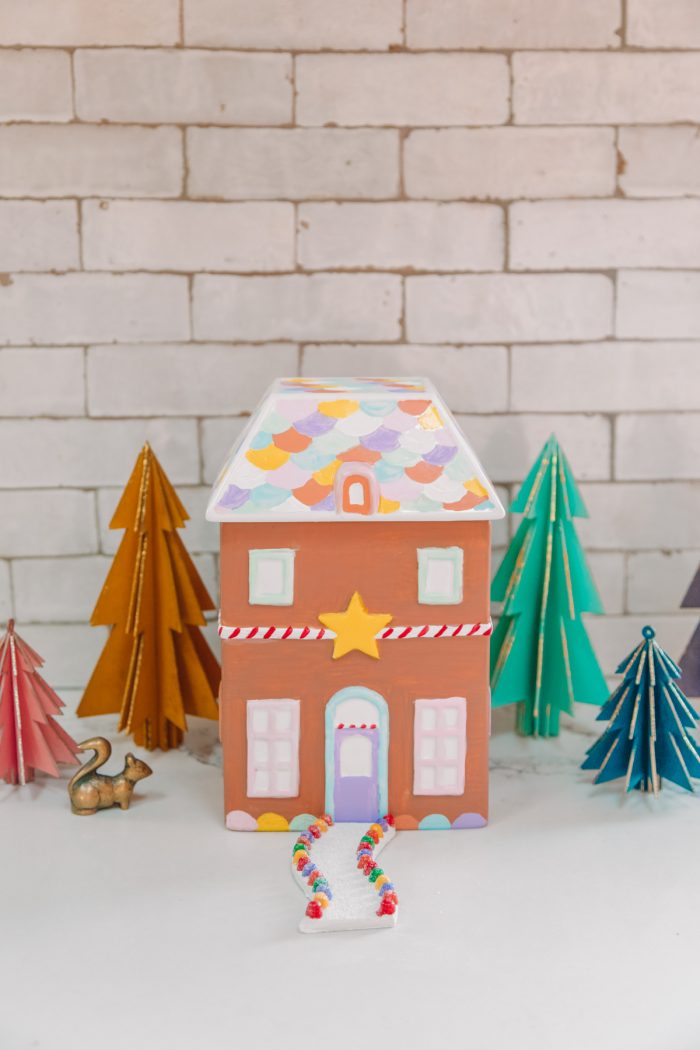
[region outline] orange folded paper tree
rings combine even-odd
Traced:
[[[187,727],[186,714],[218,719],[217,695],[221,670],[200,630],[205,623],[203,611],[216,608],[176,530],[184,527],[187,513],[149,445],[144,445],[109,526],[126,530],[91,617],[91,624],[111,626],[109,638],[94,670],[77,711],[80,716],[120,713],[119,730],[126,730],[141,747],[166,750],[180,745]]]

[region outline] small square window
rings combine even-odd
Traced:
[[[446,759],[456,759],[458,756],[458,739],[454,736],[445,736],[442,741],[443,745],[443,754]]]
[[[442,711],[443,721],[443,727],[448,729],[456,727],[458,725],[459,713],[457,709],[453,707],[447,707]]]
[[[442,770],[442,780],[444,788],[453,788],[457,783],[457,769],[453,766],[444,766]]]
[[[426,705],[421,710],[421,728],[425,731],[431,731],[437,729],[437,713],[434,707]]]
[[[265,740],[255,740],[253,744],[253,756],[256,763],[264,764],[268,762],[269,756],[269,743]]]
[[[267,732],[268,726],[268,711],[259,709],[255,704],[252,709],[252,726],[255,733],[263,733]]]
[[[420,772],[420,785],[423,793],[427,794],[431,794],[435,792],[435,773],[436,771],[434,766],[424,766]]]
[[[418,548],[418,599],[421,604],[447,605],[461,603],[463,599],[463,550],[458,547],[447,547],[443,548]]]
[[[265,605],[288,606],[293,604],[294,596],[294,565],[295,551],[291,549],[262,549],[249,551],[249,603],[255,605]]]
[[[253,783],[253,790],[259,794],[267,794],[269,790],[269,772],[265,770],[256,770],[254,774]]]
[[[423,737],[421,741],[420,754],[421,759],[428,760],[434,760],[436,753],[436,743],[434,738],[430,737]]]
[[[275,731],[279,733],[285,732],[289,730],[292,724],[291,713],[289,710],[281,710],[276,712],[274,717]]]
[[[290,762],[292,753],[291,744],[290,740],[278,740],[275,744],[275,761],[279,763],[286,762]]]

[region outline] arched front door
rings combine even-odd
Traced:
[[[377,693],[364,687],[358,686],[342,689],[329,700],[326,709],[326,809],[337,822],[370,822],[387,812],[388,716],[386,701]]]

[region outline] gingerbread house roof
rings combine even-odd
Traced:
[[[504,510],[472,448],[432,384],[423,378],[283,378],[274,383],[231,451],[214,486],[207,510],[207,520],[222,522],[238,521],[349,520],[483,520],[503,517]],[[344,511],[339,486],[343,478],[356,474],[370,479],[375,497],[370,514]]]

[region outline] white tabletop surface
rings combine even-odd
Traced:
[[[137,786],[132,808],[81,818],[71,815],[65,783],[45,778],[23,789],[0,786],[0,1046],[4,1050],[268,1050],[354,1050],[368,1046],[430,1050],[440,1046],[481,1050],[698,1050],[700,1034],[700,798],[665,788],[658,801],[635,792],[623,798],[619,784],[598,788],[577,767],[591,738],[569,729],[556,741],[521,740],[506,729],[511,715],[500,713],[492,744],[492,823],[482,831],[399,833],[382,858],[401,897],[401,915],[396,929],[308,937],[296,932],[305,901],[290,875],[290,834],[235,834],[223,828],[221,778],[211,746],[213,726],[201,725],[188,738],[190,750],[147,756],[155,775]],[[74,721],[68,715],[63,724],[81,740],[98,731],[115,740],[113,719]],[[118,738],[108,773],[118,769],[130,742]]]

